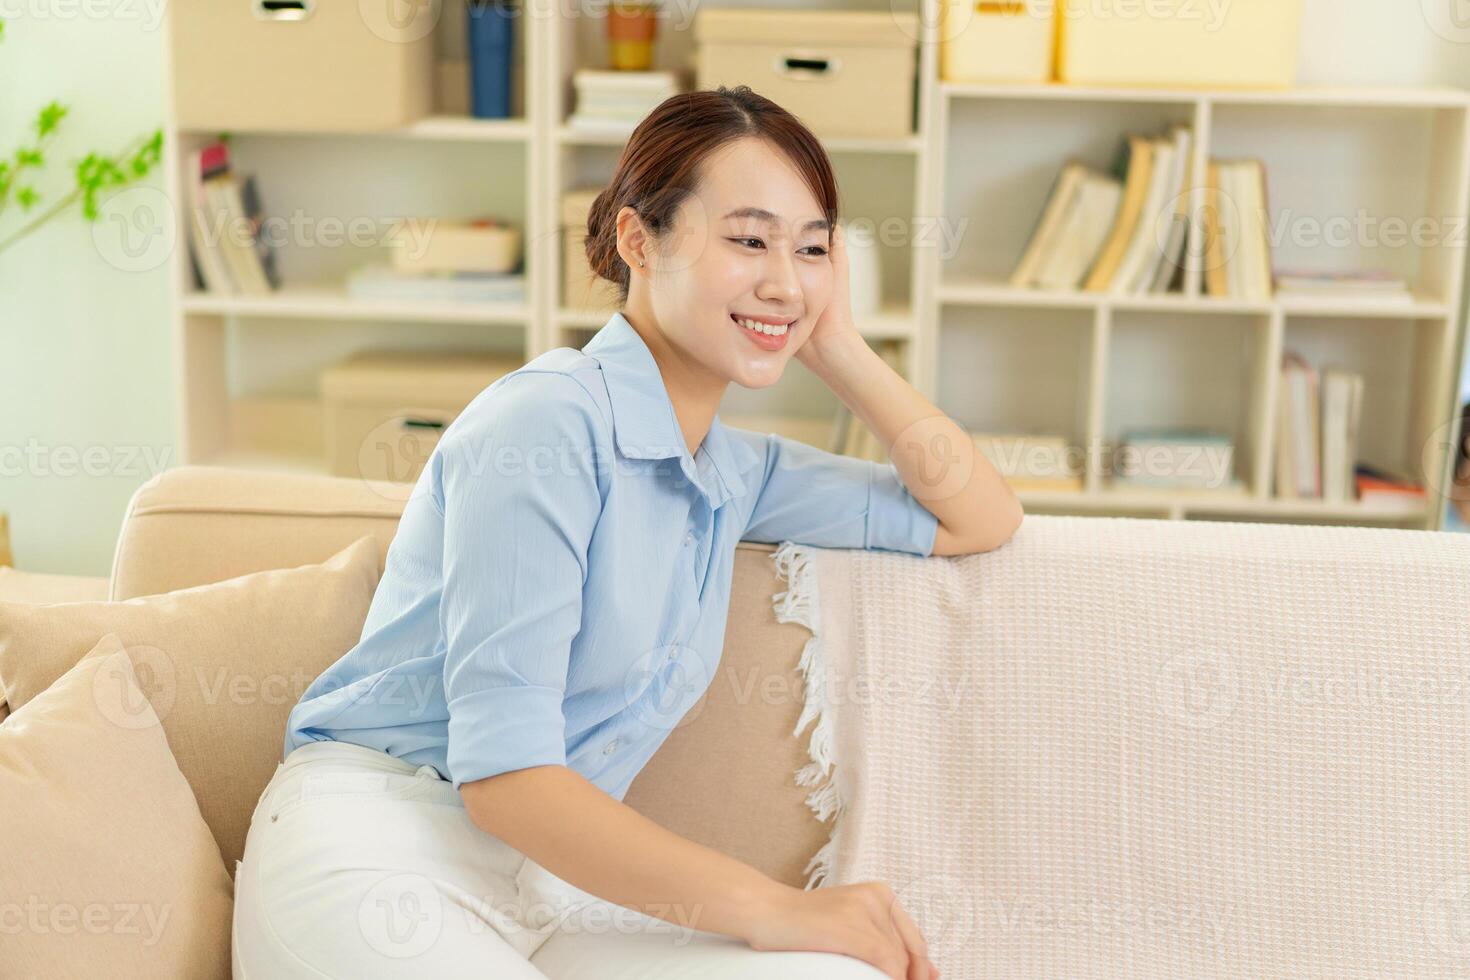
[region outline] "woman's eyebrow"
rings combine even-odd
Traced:
[[[753,218],[768,224],[774,224],[780,222],[780,217],[774,213],[762,208],[751,206],[747,206],[730,211],[724,215],[723,219],[736,218]],[[826,219],[814,219],[804,224],[801,229],[803,232],[813,230],[829,231],[831,226]]]

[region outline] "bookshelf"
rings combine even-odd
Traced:
[[[1027,511],[1194,519],[1300,521],[1438,528],[1439,502],[1370,506],[1273,497],[1278,366],[1283,348],[1366,375],[1361,459],[1444,485],[1451,449],[1423,452],[1453,416],[1457,366],[1464,339],[1464,224],[1470,204],[1470,92],[1453,89],[1300,89],[1278,92],[940,82],[935,44],[918,50],[914,134],[899,139],[826,139],[841,187],[844,221],[905,228],[902,242],[881,241],[882,309],[859,325],[866,337],[902,341],[909,381],[955,419],[976,431],[1043,431],[1063,434],[1095,461],[1130,425],[1209,425],[1233,436],[1239,491],[1115,490],[1097,465],[1087,467],[1081,492],[1023,491]],[[523,223],[527,293],[524,303],[423,304],[354,301],[334,282],[372,249],[293,238],[279,254],[286,287],[271,296],[217,296],[194,291],[186,251],[179,249],[172,273],[181,459],[308,471],[317,466],[315,371],[361,347],[467,348],[514,352],[527,360],[556,345],[582,346],[607,316],[562,305],[560,195],[609,178],[624,138],[569,129],[574,70],[602,66],[602,18],[533,0],[517,25],[521,59],[516,118],[500,121],[438,115],[382,132],[232,132],[236,170],[257,175],[269,213],[374,220],[405,214],[460,216],[488,212]],[[1258,156],[1269,168],[1272,219],[1284,218],[1287,238],[1274,255],[1278,265],[1379,265],[1414,284],[1412,304],[1207,297],[1198,266],[1186,267],[1181,293],[1134,296],[1015,289],[1006,282],[1066,157],[1105,170],[1125,132],[1160,132],[1171,122],[1190,126],[1198,143],[1191,176],[1198,207],[1208,158]],[[835,396],[794,359],[780,385],[758,392],[732,386],[720,408],[726,417],[788,417],[791,431],[817,432],[838,408]],[[1381,218],[1434,219],[1443,235],[1431,243],[1385,244],[1360,234],[1343,245],[1297,242],[1298,227],[1326,226],[1360,212]],[[180,129],[173,115],[170,73],[166,173],[172,201],[188,202],[182,168],[189,152],[217,135]],[[693,31],[661,29],[655,68],[688,68],[693,62]],[[447,0],[437,32],[441,56],[461,39],[462,2]],[[937,25],[938,0],[918,0],[923,25]]]

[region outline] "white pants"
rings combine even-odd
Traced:
[[[430,766],[416,767],[372,748],[323,740],[299,746],[277,769],[254,811],[242,861],[237,864],[232,956],[234,980],[286,980],[290,978],[431,978],[639,980],[758,977],[762,980],[880,980],[885,974],[865,962],[842,954],[810,951],[757,951],[735,938],[670,921],[607,902],[569,884],[471,822],[458,792]]]

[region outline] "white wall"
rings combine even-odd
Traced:
[[[0,255],[0,510],[9,512],[18,569],[100,575],[108,573],[121,516],[132,490],[152,473],[146,456],[171,458],[173,407],[165,266],[127,272],[119,225],[103,224],[97,241],[78,203],[41,230]],[[156,21],[160,0],[0,0],[0,15],[8,18],[0,47],[0,153],[11,157],[41,107],[53,99],[71,107],[49,149],[45,176],[36,187],[44,198],[33,214],[74,187],[73,164],[92,150],[114,152],[162,124],[162,33]],[[14,202],[0,222],[0,237],[17,227]],[[160,173],[143,184],[157,191],[163,185]]]
[[[115,225],[98,246],[91,227],[71,213],[0,259],[0,509],[10,513],[18,568],[99,576],[107,573],[123,508],[132,490],[172,455],[172,372],[164,265],[128,272]],[[119,148],[162,122],[162,35],[156,22],[162,0],[0,0],[0,16],[11,16],[0,50],[0,152],[10,153],[37,110],[53,97],[73,106],[51,157],[66,162],[41,189],[51,200],[70,181],[70,160],[88,151]],[[1449,14],[1465,0],[1305,0],[1300,83],[1386,85],[1446,84],[1470,87],[1470,20],[1458,29]],[[59,446],[106,460],[107,475],[92,476],[51,457]],[[146,183],[155,190],[163,185],[159,174]]]

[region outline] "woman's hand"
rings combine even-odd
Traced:
[[[834,273],[832,294],[825,309],[818,319],[810,336],[795,353],[796,358],[809,368],[815,370],[818,349],[829,340],[849,334],[858,335],[851,310],[848,254],[845,248],[844,231],[840,224],[834,224],[830,256]]]
[[[772,904],[757,917],[743,938],[755,950],[802,950],[842,953],[868,962],[894,980],[937,980],[940,971],[929,961],[927,946],[917,926],[901,907],[891,888],[882,882],[874,881],[806,890],[791,887],[782,890]]]

